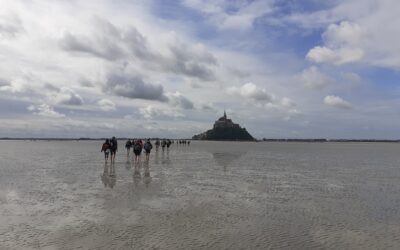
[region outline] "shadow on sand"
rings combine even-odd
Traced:
[[[116,182],[115,164],[113,163],[110,164],[106,163],[104,165],[104,170],[102,175],[101,176],[101,180],[105,187],[108,187],[112,188],[115,186]]]

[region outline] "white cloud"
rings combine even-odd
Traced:
[[[65,117],[65,115],[61,113],[55,111],[52,107],[47,104],[44,103],[37,106],[30,105],[27,109],[31,111],[35,111],[33,114],[46,117],[53,118],[61,118]]]
[[[142,116],[147,119],[164,118],[178,118],[183,117],[185,116],[176,109],[171,108],[167,107],[159,107],[151,105],[148,105],[148,106],[140,108],[139,111]]]
[[[283,97],[280,101],[281,106],[287,108],[292,108],[296,106],[296,104],[291,99],[287,97]]]
[[[321,89],[325,87],[330,84],[334,83],[335,81],[331,77],[327,76],[319,71],[319,69],[315,66],[311,66],[310,68],[303,70],[302,74],[301,75],[301,79],[305,87],[312,89]]]
[[[329,25],[326,31],[322,35],[324,40],[329,47],[352,46],[358,46],[361,41],[363,34],[363,32],[360,25],[346,21],[342,21],[339,25],[337,24],[333,24]]]
[[[102,99],[97,102],[97,103],[99,106],[101,110],[106,111],[114,111],[116,108],[116,104],[110,100],[108,99]]]
[[[348,48],[346,47],[337,49],[333,49],[325,47],[316,46],[307,53],[306,58],[317,63],[331,63],[336,65],[340,65],[348,63],[360,61],[364,55],[364,51],[359,48]]]
[[[27,91],[31,90],[31,87],[29,83],[30,79],[27,77],[23,76],[21,77],[17,77],[13,79],[7,83],[5,83],[2,85],[0,85],[0,91],[4,92],[17,93],[27,92]]]
[[[50,95],[50,99],[56,104],[69,105],[79,106],[83,104],[83,100],[81,96],[73,91],[72,89],[66,87],[62,87],[60,90],[55,93]]]
[[[307,58],[315,62],[326,63],[331,63],[337,65],[354,62],[389,68],[397,70],[400,69],[400,52],[400,37],[396,35],[399,30],[400,17],[397,12],[400,7],[400,2],[395,0],[389,0],[377,1],[369,0],[363,1],[352,0],[348,1],[341,1],[330,9],[305,15],[298,18],[304,20],[308,19],[309,21],[319,19],[321,25],[317,28],[323,28],[325,24],[326,29],[323,35],[323,44],[312,48],[308,53]]]
[[[332,63],[338,65],[354,62],[360,61],[363,57],[365,53],[363,49],[361,48],[362,44],[363,32],[359,24],[342,21],[339,25],[335,24],[329,25],[327,29],[322,36],[325,43],[324,47],[317,46],[311,49],[308,53],[306,57],[310,60],[319,63]]]
[[[348,102],[344,100],[340,97],[332,95],[331,95],[324,97],[324,104],[337,108],[344,109],[351,109],[352,107],[352,105]]]
[[[212,24],[216,26],[220,29],[235,30],[247,30],[252,28],[253,24],[256,19],[273,12],[273,5],[274,1],[265,0],[247,1],[239,1],[221,0],[217,1],[209,0],[184,0],[184,4],[187,6],[197,10],[206,15],[208,20],[210,20]]]
[[[238,88],[239,87],[231,87],[226,90],[230,94],[242,96],[242,97],[255,100],[258,101],[265,101],[269,102],[273,101],[274,97],[265,90],[267,89],[257,87],[255,84],[250,82],[245,84]]]
[[[268,110],[277,112],[281,113],[285,113],[293,117],[301,114],[301,112],[295,108],[297,104],[293,100],[288,97],[284,97],[280,98],[276,97],[274,94],[268,93],[266,89],[259,87],[253,83],[247,83],[239,87],[231,87],[227,89],[227,93],[234,96],[239,96],[243,98],[250,103],[259,108],[263,108]]]

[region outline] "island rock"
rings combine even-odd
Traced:
[[[239,124],[235,124],[232,120],[227,118],[225,111],[224,115],[217,120],[214,124],[213,128],[203,133],[193,136],[192,139],[197,140],[216,140],[237,141],[254,141],[255,139],[248,133],[246,129],[241,127]]]

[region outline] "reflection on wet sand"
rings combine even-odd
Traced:
[[[125,164],[125,166],[126,170],[130,170],[131,168],[131,162],[129,161],[128,160]]]
[[[237,160],[243,155],[247,153],[247,151],[238,151],[234,152],[224,151],[220,151],[218,152],[212,152],[213,157],[217,165],[224,167],[224,170],[226,170],[227,166],[228,166],[233,162]]]
[[[104,165],[104,170],[102,176],[101,174],[101,179],[105,187],[109,187],[112,188],[114,187],[116,183],[115,164],[113,163],[110,164],[106,163]]]
[[[116,159],[115,167],[98,162],[103,160],[97,152],[91,152],[98,142],[47,142],[38,146],[39,142],[12,141],[1,144],[0,157],[0,249],[194,249],[400,249],[400,216],[399,201],[400,189],[398,159],[400,144],[296,143],[259,143],[197,142],[189,147],[170,148],[169,156],[159,151],[159,163],[155,164],[156,156],[152,154],[149,163],[143,161],[135,166],[132,161],[131,169],[125,170],[125,156]],[[229,171],[223,172],[221,166],[228,166]],[[114,181],[118,170],[118,187]],[[42,157],[48,154],[53,158]]]
[[[154,156],[155,162],[155,164],[159,164],[159,150],[156,149],[155,154],[155,158]]]
[[[162,153],[161,163],[163,164],[170,165],[169,150],[168,148],[167,150],[163,150]]]
[[[134,165],[133,170],[134,168],[133,177],[133,181],[136,187],[139,183],[140,178],[141,179],[140,167],[141,163],[140,161],[134,161],[133,164]]]
[[[146,161],[144,164],[144,175],[143,182],[146,184],[147,188],[150,183],[152,179],[151,175],[150,177],[150,172],[149,161]]]

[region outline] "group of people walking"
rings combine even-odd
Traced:
[[[111,154],[111,160],[110,158],[111,163],[115,161],[115,157],[116,153],[118,150],[118,145],[117,141],[115,137],[110,138],[112,139],[106,139],[106,140],[103,144],[101,150],[101,152],[104,152],[105,160],[106,164],[108,161],[108,159]]]
[[[145,143],[143,143],[142,139],[131,139],[133,140],[128,139],[125,144],[125,147],[127,151],[127,157],[129,160],[130,151],[132,147],[133,151],[134,155],[135,153],[135,162],[138,161],[141,154],[143,150],[144,149],[146,157],[146,162],[147,160],[148,162],[150,153],[153,147],[152,143],[151,143],[150,139],[147,139]]]
[[[139,139],[128,139],[125,144],[125,148],[127,151],[127,159],[129,159],[131,148],[135,156],[134,160],[136,162],[140,160],[140,156],[144,149],[145,155],[145,160],[149,162],[150,153],[153,147],[152,143],[151,143],[150,139],[145,140]],[[110,156],[111,163],[115,163],[115,156],[118,149],[118,144],[116,138],[112,137],[111,139],[106,139],[101,148],[101,152],[104,152],[105,162],[107,163]],[[173,142],[169,139],[156,139],[155,144],[157,151],[161,145],[162,150],[169,149],[169,148]],[[180,139],[179,144],[184,143]],[[190,141],[187,142],[190,143]]]

